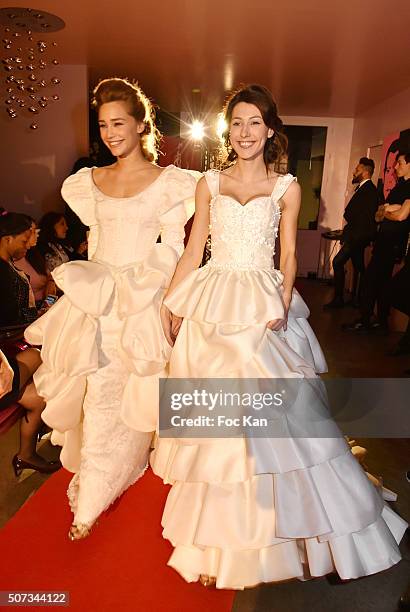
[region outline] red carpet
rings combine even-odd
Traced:
[[[67,537],[71,517],[65,491],[72,475],[62,470],[47,481],[8,523],[0,533],[1,568],[0,573],[0,590],[66,591],[70,593],[70,609],[87,612],[134,612],[189,612],[195,611],[230,612],[235,592],[208,589],[197,583],[188,584],[173,570],[165,564],[171,552],[171,545],[162,538],[160,520],[168,488],[149,470],[141,480],[124,494],[111,511],[101,518],[98,525],[89,538],[78,542],[70,542]]]

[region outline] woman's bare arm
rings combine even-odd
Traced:
[[[297,269],[296,248],[297,224],[301,199],[301,191],[298,183],[293,182],[289,187],[282,199],[282,213],[280,227],[280,248],[281,252],[280,261],[280,269],[284,276],[283,285],[283,293],[282,295],[285,308],[284,318],[273,320],[268,322],[267,326],[274,331],[278,331],[282,327],[286,330],[287,320],[287,316],[292,296],[292,292]]]
[[[297,226],[301,200],[301,190],[298,183],[293,182],[290,186],[282,199],[284,203],[281,219],[280,228],[280,248],[281,252],[280,261],[280,269],[284,276],[283,289],[283,298],[287,309],[290,303],[297,269],[296,248]]]
[[[209,232],[209,204],[211,197],[205,178],[201,178],[197,185],[195,196],[195,215],[188,243],[177,266],[166,295],[170,295],[175,288],[189,273],[198,268],[202,261],[204,249]],[[164,303],[160,312],[161,321],[164,332],[168,342],[172,346],[179,331],[182,319],[172,314]]]
[[[204,248],[209,234],[209,204],[211,197],[205,178],[201,178],[197,185],[195,196],[195,215],[188,243],[178,264],[168,290],[167,295],[171,294],[174,288],[192,271],[198,268],[202,261]]]

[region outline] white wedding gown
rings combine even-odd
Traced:
[[[315,425],[320,395],[301,395],[289,413],[285,411],[278,423],[288,428],[289,436],[265,438],[195,439],[195,428],[191,429],[192,438],[160,438],[150,460],[154,472],[172,485],[163,514],[163,534],[175,548],[169,562],[188,582],[198,580],[200,574],[216,576],[216,587],[240,589],[260,583],[318,576],[337,571],[344,580],[385,570],[400,560],[398,545],[407,524],[384,503],[381,495],[368,478],[332,419],[322,431],[331,432],[328,436],[304,437],[303,423]],[[326,364],[318,342],[307,320],[310,311],[295,289],[289,311],[287,331],[273,332],[266,328],[267,321],[283,317],[282,274],[273,268],[273,258],[280,217],[279,201],[294,178],[290,175],[279,177],[271,195],[254,198],[244,206],[229,196],[219,194],[219,172],[209,171],[205,176],[212,196],[210,206],[212,256],[207,265],[190,273],[164,301],[172,312],[184,318],[170,359],[169,376],[177,378],[231,378],[269,380],[289,378],[311,381],[311,388],[320,390],[321,384],[315,373],[325,372]]]
[[[60,457],[65,468],[75,473],[68,491],[75,524],[90,524],[130,485],[142,475],[146,467],[153,431],[157,428],[158,378],[164,371],[171,349],[166,340],[159,321],[159,308],[166,288],[173,274],[178,257],[183,251],[184,225],[187,219],[186,207],[194,195],[196,183],[195,175],[169,165],[147,189],[133,197],[117,198],[106,196],[94,185],[91,169],[86,168],[65,180],[62,191],[64,199],[90,229],[88,254],[91,261],[75,261],[60,266],[54,270],[53,277],[64,294],[50,310],[26,330],[26,338],[31,344],[42,345],[42,365],[34,376],[37,391],[48,401],[42,419],[53,429],[52,442],[64,446]],[[160,233],[161,244],[155,243]]]

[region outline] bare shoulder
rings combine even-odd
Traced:
[[[283,194],[283,199],[287,200],[299,197],[301,193],[301,188],[297,180],[293,180],[289,185],[284,195]]]
[[[197,183],[196,190],[196,195],[203,198],[207,197],[209,199],[211,198],[211,194],[205,176],[202,176]]]
[[[235,179],[235,176],[232,176],[232,166],[220,171],[219,172],[220,177],[226,177],[229,179]]]
[[[115,167],[113,163],[112,165],[101,167],[96,167],[91,169],[92,174],[93,178],[97,180],[98,181],[102,181],[108,176],[112,175]]]
[[[168,167],[161,167],[156,164],[148,162],[146,166],[146,171],[152,173],[152,175],[154,175],[158,176],[168,169],[166,168]]]
[[[299,211],[301,200],[301,189],[299,184],[294,179],[287,188],[285,192],[279,200],[278,203],[282,213],[286,213],[297,216]]]

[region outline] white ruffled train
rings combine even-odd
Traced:
[[[336,571],[343,579],[356,578],[386,569],[401,560],[398,544],[408,525],[384,503],[381,493],[369,480],[334,423],[330,422],[333,437],[240,438],[228,439],[159,438],[151,459],[152,468],[164,481],[173,485],[167,500],[162,520],[163,534],[176,548],[168,563],[188,581],[196,581],[201,574],[215,576],[217,588],[241,589],[258,583],[319,576]],[[286,332],[274,333],[258,322],[283,317],[281,293],[282,275],[279,271],[251,270],[229,270],[209,264],[187,276],[166,301],[171,311],[184,318],[170,362],[170,376],[178,378],[309,378],[317,380],[315,373],[325,371],[326,363],[316,338],[307,321],[309,310],[298,293],[294,290]],[[309,403],[311,396],[305,396],[306,413],[315,409]],[[303,409],[303,400],[294,410]]]

